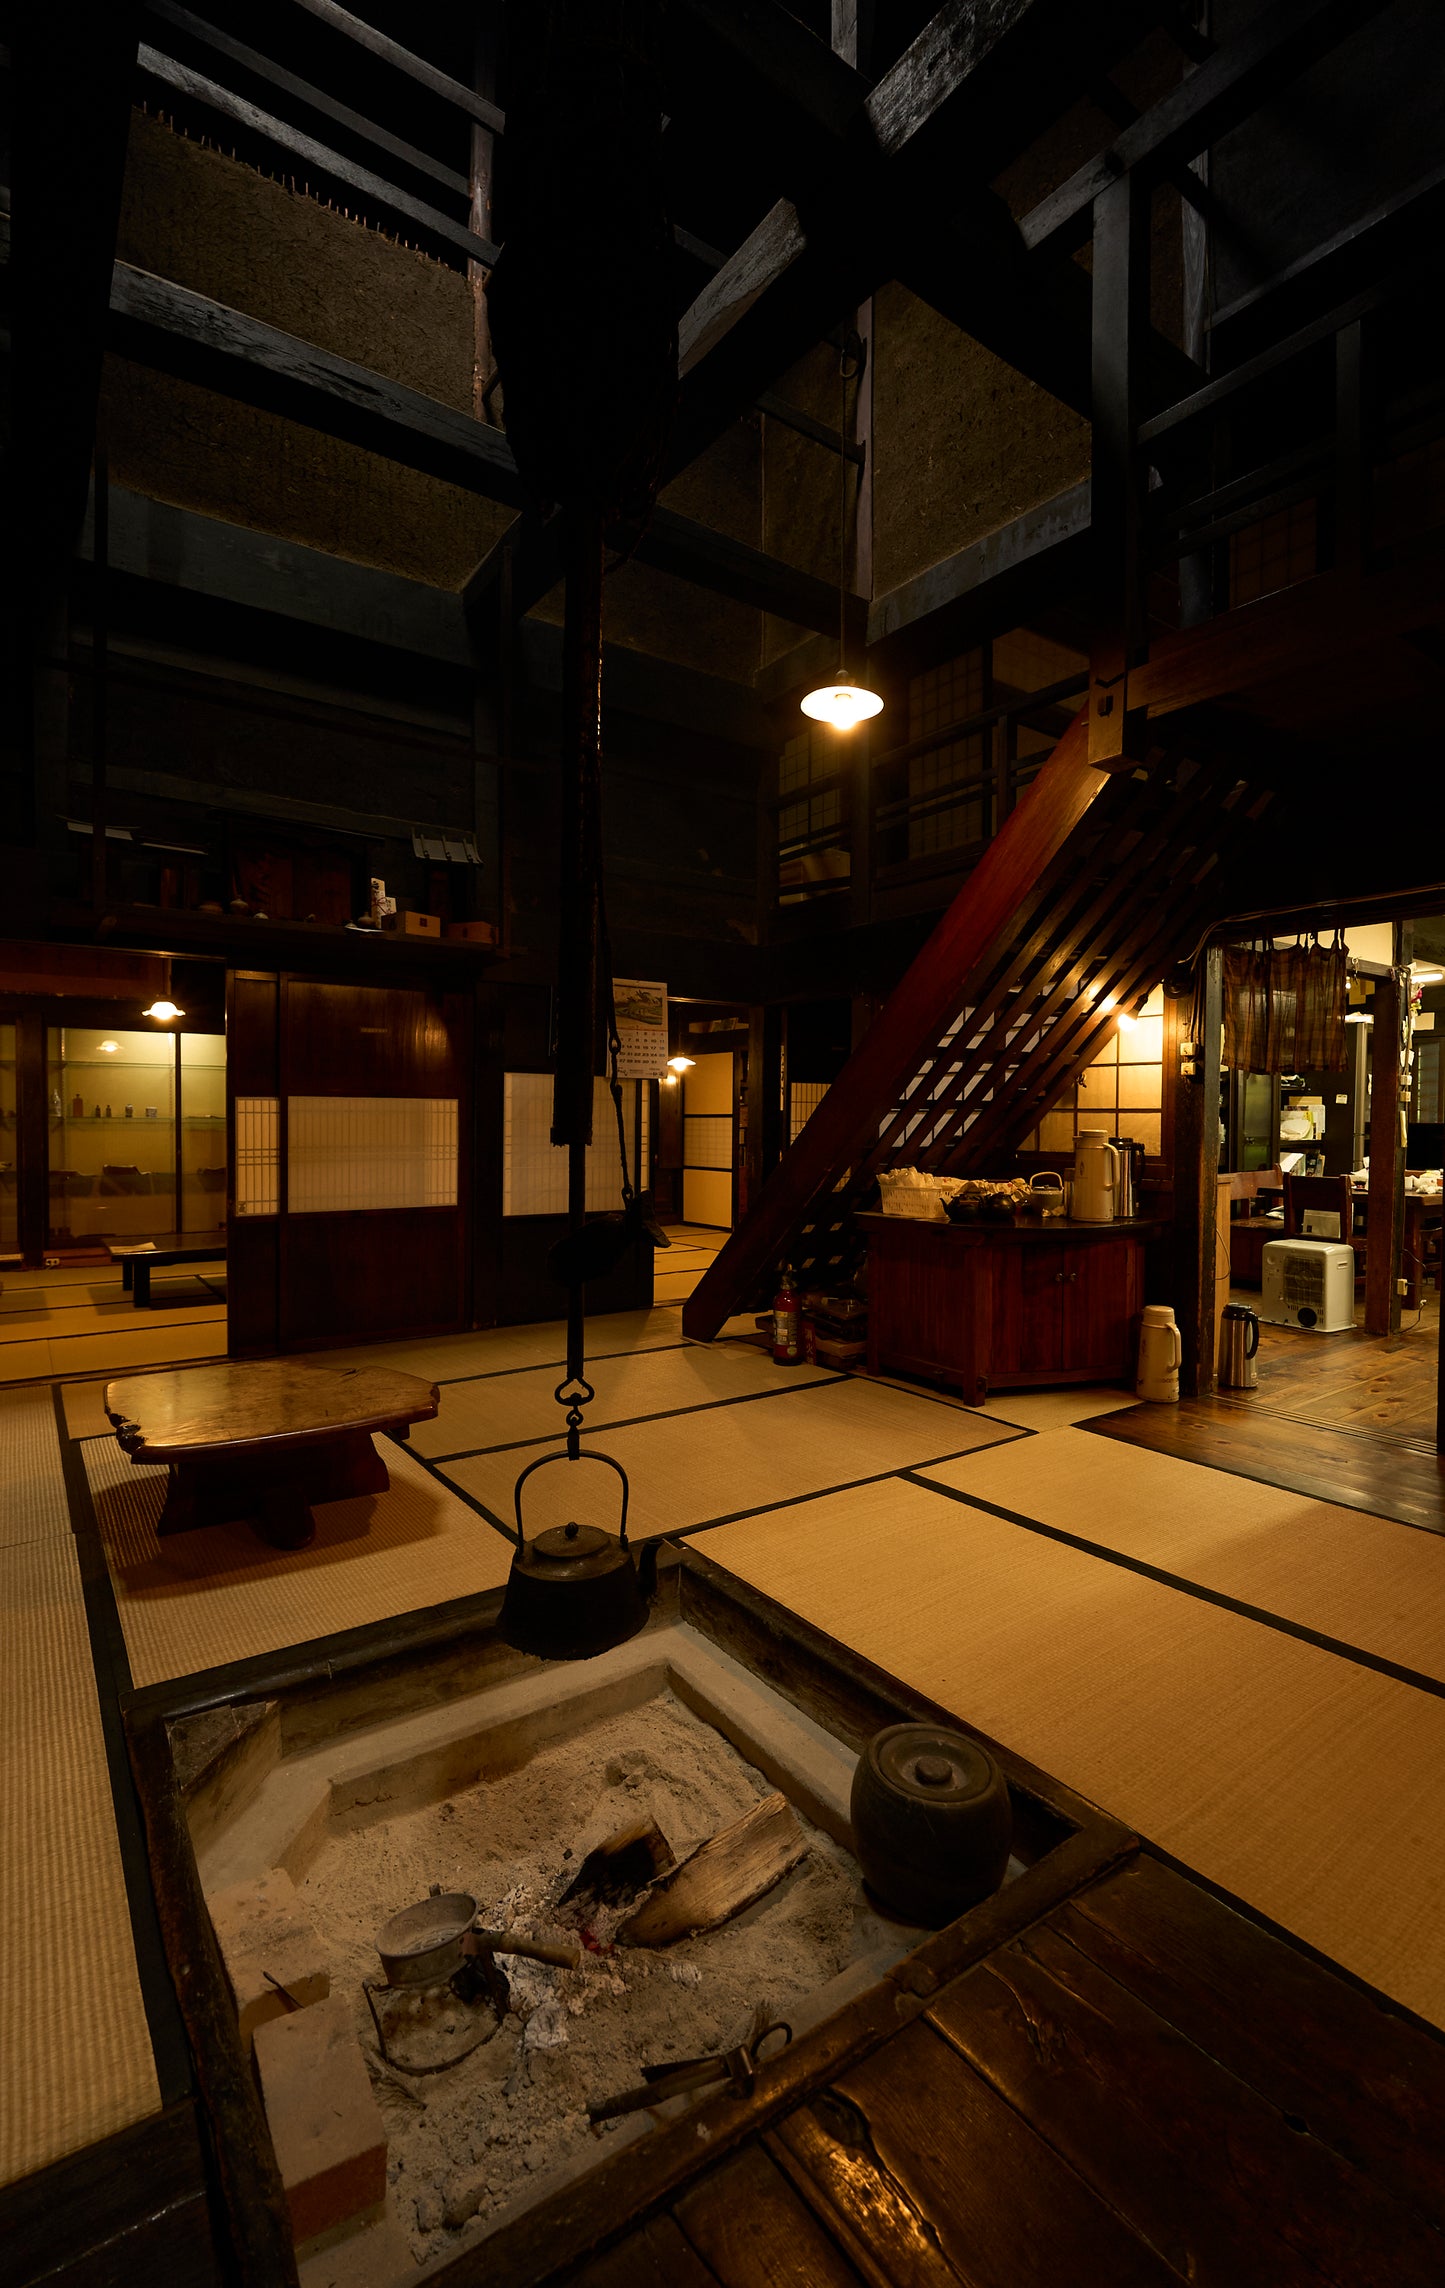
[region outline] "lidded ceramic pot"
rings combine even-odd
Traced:
[[[878,1899],[905,1920],[935,1928],[997,1890],[1009,1860],[1012,1813],[1006,1780],[996,1762],[979,1743],[946,1726],[901,1723],[878,1732],[866,1743],[854,1776],[851,1805],[855,1852],[867,1883]]]

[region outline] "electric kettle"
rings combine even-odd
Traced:
[[[1115,1220],[1118,1214],[1121,1162],[1119,1149],[1102,1129],[1079,1130],[1076,1142],[1071,1211],[1073,1221],[1102,1223]]]

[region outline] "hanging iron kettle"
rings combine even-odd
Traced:
[[[640,1566],[626,1537],[629,1486],[626,1473],[614,1459],[594,1450],[579,1449],[576,1455],[554,1453],[541,1457],[521,1473],[515,1488],[516,1546],[498,1625],[503,1636],[517,1649],[552,1659],[589,1658],[627,1640],[643,1628],[656,1587],[656,1552],[650,1543],[643,1547]],[[619,1534],[574,1521],[546,1530],[528,1541],[523,1528],[523,1487],[534,1473],[552,1463],[593,1459],[616,1471],[622,1486]]]

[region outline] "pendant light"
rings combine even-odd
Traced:
[[[842,663],[846,656],[846,579],[845,574],[847,518],[846,388],[850,370],[846,342],[840,354],[840,411],[839,432],[840,500],[839,539],[839,670],[836,678],[804,695],[799,705],[807,717],[827,724],[839,732],[847,732],[882,711],[884,701],[877,693],[855,681]],[[855,378],[861,369],[854,365]]]

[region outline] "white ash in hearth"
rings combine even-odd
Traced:
[[[637,2086],[644,2066],[697,2057],[744,2043],[764,2017],[802,2023],[804,2003],[856,1963],[908,1940],[867,1903],[854,1860],[833,1840],[774,1797],[768,1780],[711,1727],[667,1691],[423,1809],[326,1838],[297,1889],[371,2067],[388,2137],[389,2207],[421,2264],[486,2230],[504,2211],[539,2199],[548,2179],[576,2173],[655,2121],[647,2110],[593,2126],[587,2110]],[[376,1933],[400,1909],[425,1899],[432,1888],[475,1896],[484,1929],[551,1943],[581,1941],[577,1969],[497,1952],[511,2002],[495,2031],[447,2071],[415,2076],[385,2069],[362,1981],[379,1981]],[[582,1876],[589,1852],[630,1829],[644,1840],[642,1873],[659,1877],[651,1891]],[[443,1999],[436,2040],[465,2043],[472,2006]],[[754,1901],[697,1935],[670,1938],[670,1929],[727,1908],[733,1894]],[[751,1813],[745,1827],[688,1867],[689,1855]],[[627,1944],[627,1922],[651,1923],[657,1945]]]

